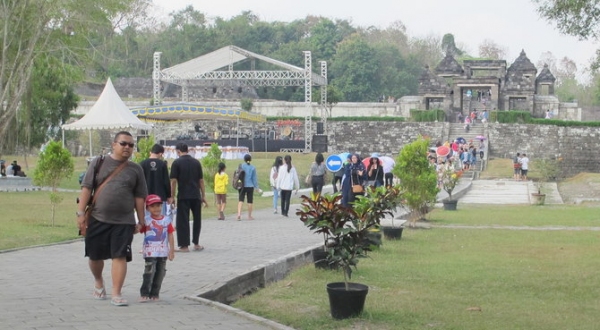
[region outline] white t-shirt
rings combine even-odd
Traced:
[[[524,170],[528,170],[528,164],[529,160],[528,157],[522,157],[519,161],[521,164],[521,169]]]

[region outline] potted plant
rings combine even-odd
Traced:
[[[312,231],[323,236],[323,246],[312,251],[313,260],[316,268],[329,269],[335,269],[335,265],[329,263],[327,259],[328,253],[327,247],[326,245],[328,237],[328,230],[321,228],[318,222],[321,219],[334,219],[339,213],[340,201],[342,197],[341,194],[336,194],[332,195],[328,194],[315,194],[311,193],[310,197],[306,196],[301,196],[302,202],[300,212],[302,212],[310,221],[303,220],[304,224]]]
[[[463,174],[463,170],[455,170],[455,168],[451,166],[443,168],[441,177],[442,187],[448,194],[448,198],[443,200],[444,210],[456,211],[457,206],[457,200],[452,199],[452,193],[459,181]]]
[[[532,162],[533,168],[537,174],[538,178],[533,182],[538,192],[531,193],[532,199],[532,203],[535,205],[544,205],[546,195],[543,191],[546,183],[552,179],[556,179],[556,178],[559,173],[559,169],[558,160],[554,159],[538,159]]]
[[[383,225],[378,226],[383,234],[383,236],[389,239],[400,239],[403,231],[403,225],[407,220],[402,220],[397,226],[394,222],[394,217],[393,213],[398,207],[403,206],[402,199],[403,195],[399,186],[392,186],[390,187],[370,187],[368,196],[371,196],[374,206],[381,210],[385,210],[386,214],[392,215],[391,225]],[[385,214],[379,218],[384,219]],[[381,233],[378,238],[381,239]]]
[[[350,282],[353,268],[357,265],[359,258],[364,257],[373,249],[373,242],[368,237],[370,229],[378,227],[382,218],[391,213],[390,204],[390,199],[399,193],[399,189],[391,189],[387,195],[383,195],[379,192],[365,196],[359,196],[352,206],[344,206],[340,203],[342,198],[340,194],[330,195],[326,194],[301,197],[301,207],[296,213],[307,227],[316,233],[324,234],[326,238],[327,256],[328,264],[336,266],[344,272],[344,282],[336,282],[327,284],[332,318],[341,319],[357,315],[362,312],[369,286]]]

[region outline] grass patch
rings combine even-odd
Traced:
[[[596,276],[598,259],[595,250],[600,233],[593,231],[531,231],[527,230],[434,228],[430,230],[406,230],[401,241],[385,241],[381,249],[370,254],[371,258],[363,259],[353,274],[353,281],[369,285],[370,289],[365,306],[365,312],[361,317],[342,321],[335,321],[330,317],[327,294],[325,289],[326,283],[342,281],[342,272],[318,270],[311,265],[294,272],[285,279],[238,301],[234,306],[299,329],[541,329],[592,329],[596,327],[596,316],[600,309],[596,303],[600,278]],[[497,221],[489,217],[502,209],[466,207],[459,212],[435,212],[430,216],[433,222],[443,224],[455,224],[459,218],[465,219],[462,224],[491,224]],[[570,226],[577,222],[571,222],[575,208],[539,208],[529,207],[542,215],[529,219],[527,223],[551,219],[553,224]],[[511,217],[523,220],[532,214],[523,215],[524,208],[510,206],[505,209],[515,209],[514,213],[506,212],[500,219]],[[594,213],[595,209],[584,208],[578,215]],[[473,306],[482,311],[470,311]]]
[[[554,226],[595,227],[600,227],[600,218],[597,208],[592,207],[569,205],[546,205],[542,207],[537,207],[529,205],[495,205],[459,204],[457,211],[450,212],[435,208],[427,217],[433,224],[446,225],[500,226],[521,226],[540,227],[545,226],[549,227]]]

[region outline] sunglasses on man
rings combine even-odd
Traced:
[[[123,141],[118,142],[118,144],[122,146],[124,146],[122,147],[129,146],[131,148],[132,148],[136,145],[134,143],[130,143]]]

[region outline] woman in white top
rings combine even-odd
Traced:
[[[277,210],[279,193],[277,188],[275,187],[277,186],[276,182],[279,174],[279,170],[280,168],[283,164],[283,159],[281,156],[277,156],[273,165],[270,172],[270,185],[272,189],[273,193],[273,202],[274,214],[277,214]]]
[[[290,205],[291,195],[292,191],[295,187],[296,193],[297,193],[299,189],[300,185],[296,169],[292,164],[292,160],[290,155],[286,155],[284,158],[284,163],[279,169],[279,173],[277,177],[276,183],[276,187],[279,191],[281,195],[281,211],[283,216],[288,217],[288,213]]]

